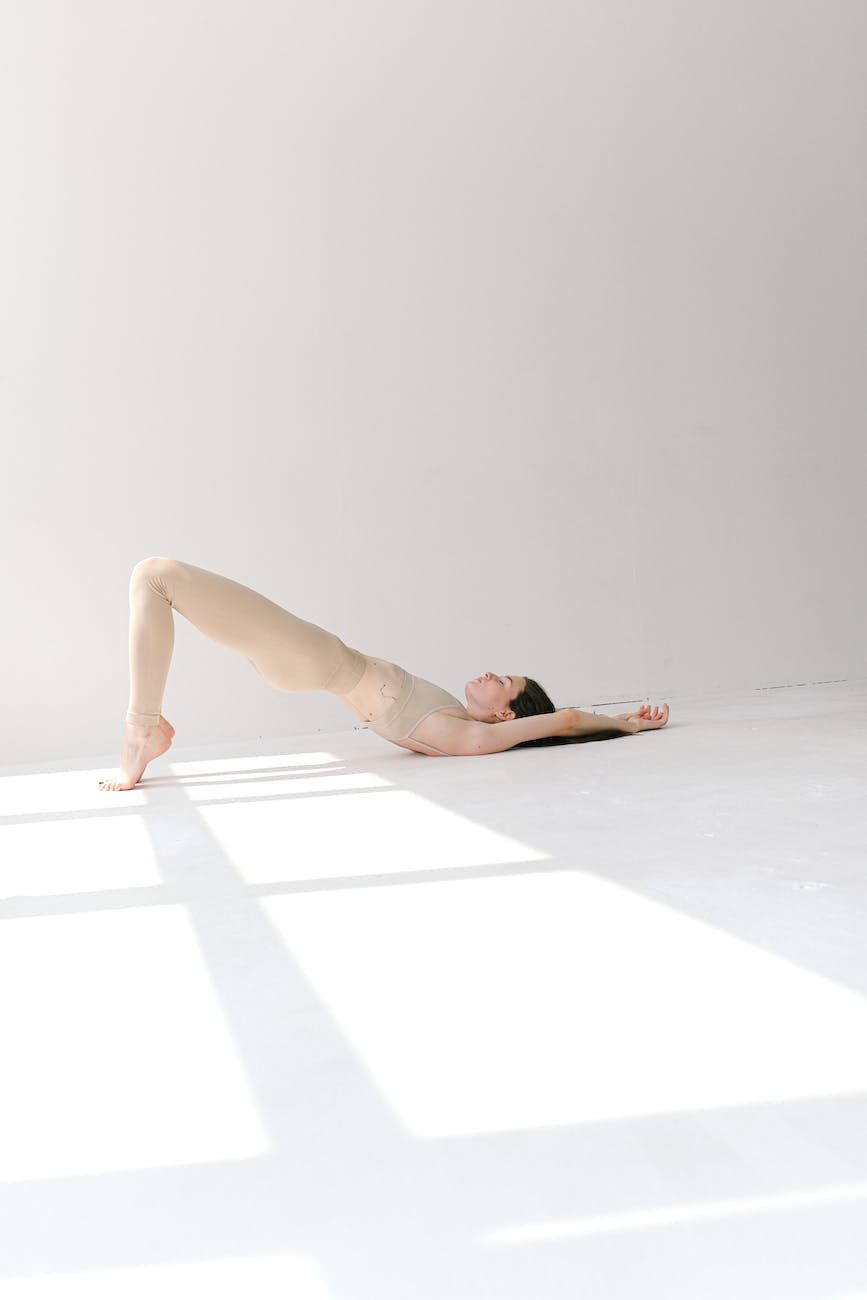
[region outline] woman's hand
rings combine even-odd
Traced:
[[[669,717],[669,707],[667,703],[660,708],[659,706],[642,705],[640,709],[636,711],[615,716],[619,719],[632,724],[633,734],[639,731],[658,729],[666,725]]]

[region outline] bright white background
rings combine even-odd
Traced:
[[[486,668],[534,674],[562,704],[865,676],[865,417],[867,333],[867,93],[863,73],[867,10],[861,0],[553,0],[540,6],[515,0],[285,1],[271,0],[31,0],[0,6],[0,365],[2,588],[0,760],[8,763],[113,750],[127,704],[127,581],[134,562],[150,554],[175,555],[245,582],[367,652],[389,657],[453,690]],[[353,726],[352,716],[328,696],[282,696],[180,619],[165,707],[183,744]]]

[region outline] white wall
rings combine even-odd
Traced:
[[[534,674],[562,704],[864,676],[867,290],[867,87],[863,74],[867,9],[862,0],[399,0],[285,0],[32,0],[0,7],[0,416],[2,423],[3,612],[1,761],[16,762],[113,750],[127,705],[127,581],[134,562],[150,554],[172,554],[244,581],[369,653],[383,655],[459,693],[466,678],[487,668]],[[180,618],[164,710],[185,743],[356,725],[332,697],[282,695]]]

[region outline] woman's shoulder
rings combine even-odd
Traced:
[[[412,731],[409,739],[431,747],[446,753],[453,753],[455,744],[465,733],[468,725],[475,727],[479,725],[466,709],[457,706],[439,708],[427,715]]]

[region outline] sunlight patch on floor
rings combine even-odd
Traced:
[[[16,823],[0,826],[0,897],[7,900],[16,897],[50,896],[159,885],[162,880],[152,842],[140,814],[133,812],[120,816],[61,817],[57,820]]]
[[[107,810],[131,809],[147,804],[147,794],[143,787],[136,787],[128,791],[103,791],[99,786],[99,780],[114,778],[117,774],[116,764],[107,763],[102,766],[68,772],[33,773],[0,777],[0,817],[19,817],[48,816],[55,814],[88,812],[101,813]]]
[[[0,1179],[33,1179],[251,1157],[268,1150],[267,1138],[190,921],[181,906],[160,906],[137,910],[5,920],[0,958],[0,1029],[4,1063],[0,1078]]]
[[[458,867],[547,860],[548,855],[412,792],[390,788],[378,794],[345,793],[333,798],[303,797],[253,804],[198,805],[196,811],[246,883],[377,875]]]
[[[574,871],[277,897],[261,901],[283,939],[407,1130],[424,1139],[517,1130],[867,1091],[867,999],[764,950],[597,877]]]

